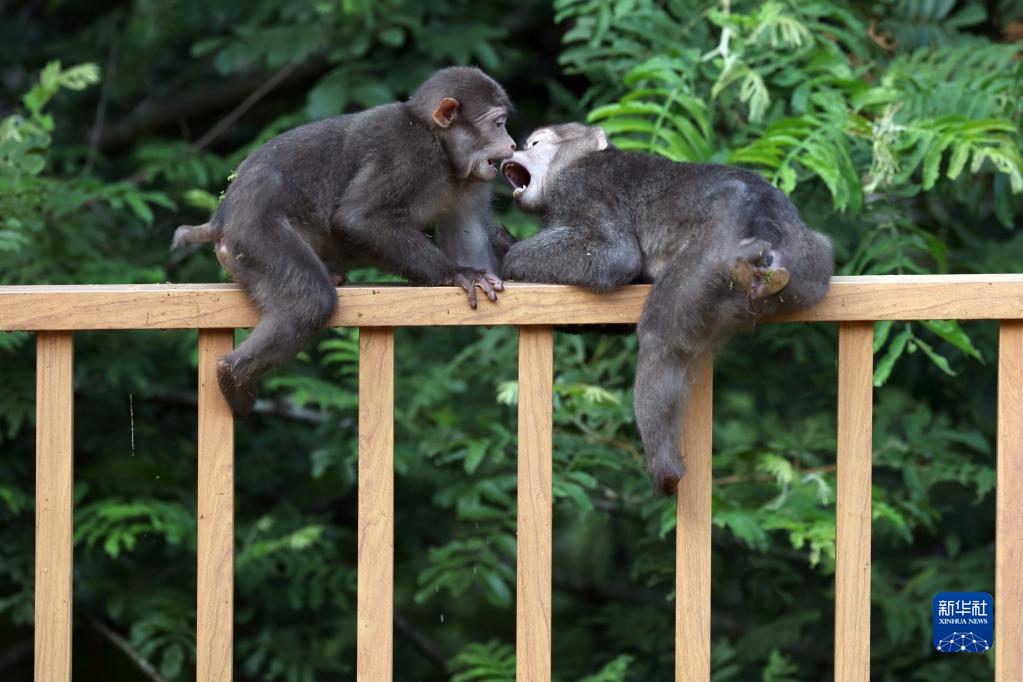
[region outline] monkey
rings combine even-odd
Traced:
[[[512,155],[516,144],[504,127],[514,108],[502,86],[476,67],[449,67],[432,74],[408,99],[303,125],[265,142],[242,162],[208,224],[177,227],[171,247],[212,241],[218,261],[260,309],[261,316],[250,337],[218,361],[217,376],[222,392],[236,417],[249,414],[256,398],[255,381],[265,372],[296,356],[332,318],[339,302],[336,287],[344,283],[349,267],[371,264],[420,285],[457,285],[466,290],[471,308],[477,308],[477,288],[493,302],[503,288],[491,225],[491,181],[497,177],[499,163]],[[434,241],[423,232],[434,229]]]
[[[502,262],[503,279],[579,285],[604,293],[633,282],[646,281],[653,284],[636,328],[639,343],[633,405],[649,472],[656,490],[673,495],[686,468],[678,450],[682,412],[687,401],[693,363],[738,332],[752,330],[760,317],[809,307],[825,296],[834,267],[831,241],[807,227],[786,195],[753,171],[725,165],[675,162],[662,157],[622,150],[609,143],[603,129],[572,122],[534,130],[522,148],[501,164],[502,173],[513,189],[513,198],[519,209],[539,215],[542,229],[534,236],[510,246]]]

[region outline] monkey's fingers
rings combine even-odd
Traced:
[[[488,270],[483,270],[481,276],[492,285],[495,291],[503,291],[504,287],[502,278],[499,276]]]
[[[470,308],[477,309],[477,289],[482,290],[489,300],[496,303],[497,297],[496,291],[503,291],[503,281],[496,275],[488,271],[466,268],[454,276],[454,283],[462,287],[468,293]]]
[[[469,273],[463,271],[456,274],[451,283],[461,287],[467,292],[470,308],[477,309],[477,299],[476,288],[474,278],[469,270]]]
[[[489,277],[494,277],[497,281],[497,286],[502,286],[500,279],[488,272],[484,271],[480,271],[473,277],[475,286],[482,290],[492,302],[496,302],[497,298],[495,290],[495,285]]]

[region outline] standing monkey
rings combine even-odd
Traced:
[[[301,126],[266,142],[245,159],[210,222],[204,225],[178,227],[172,245],[214,241],[217,258],[263,313],[251,336],[218,362],[218,384],[236,416],[249,414],[255,399],[255,381],[262,373],[294,357],[329,321],[337,308],[336,286],[344,282],[346,269],[354,265],[374,265],[421,285],[459,285],[467,291],[471,307],[476,308],[478,287],[493,302],[503,287],[491,241],[490,186],[501,160],[510,157],[516,146],[504,127],[513,106],[502,87],[476,67],[452,67],[439,71],[422,84],[410,99]],[[436,243],[423,233],[434,227]]]
[[[646,449],[647,467],[658,490],[671,495],[685,470],[678,450],[682,410],[687,400],[692,362],[739,331],[752,329],[761,316],[809,307],[825,296],[833,269],[832,248],[827,238],[808,229],[787,197],[754,172],[715,164],[676,163],[656,156],[620,151],[609,144],[602,129],[573,123],[542,128],[531,134],[524,148],[502,164],[502,172],[513,188],[513,196],[520,209],[540,214],[542,229],[536,236],[511,246],[503,260],[502,275],[508,279],[580,285],[604,292],[640,279],[654,283],[636,330],[640,344],[634,392],[636,421]]]

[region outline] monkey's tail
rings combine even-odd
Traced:
[[[172,241],[171,249],[176,249],[190,243],[205,243],[215,241],[221,237],[222,231],[219,225],[214,225],[209,222],[203,224],[194,226],[183,225],[178,227],[175,231]]]

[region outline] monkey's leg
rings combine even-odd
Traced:
[[[636,418],[647,456],[647,468],[656,489],[667,496],[674,493],[685,470],[678,446],[680,436],[682,411],[688,399],[691,357],[687,354],[674,351],[654,335],[641,333],[634,390],[634,406]]]
[[[637,328],[639,347],[634,393],[634,408],[647,459],[647,466],[656,488],[664,494],[672,494],[685,470],[679,449],[682,414],[687,402],[693,361],[710,351],[750,317],[745,296],[730,288],[727,270],[712,247],[707,250],[688,249],[675,256],[652,287]]]
[[[256,396],[255,381],[265,372],[290,360],[318,335],[331,318],[337,307],[337,294],[325,265],[285,221],[273,237],[274,248],[248,249],[236,245],[228,248],[234,256],[233,265],[237,279],[262,312],[261,318],[250,336],[236,348],[218,361],[218,380],[222,391],[235,415],[245,417],[251,410]]]

